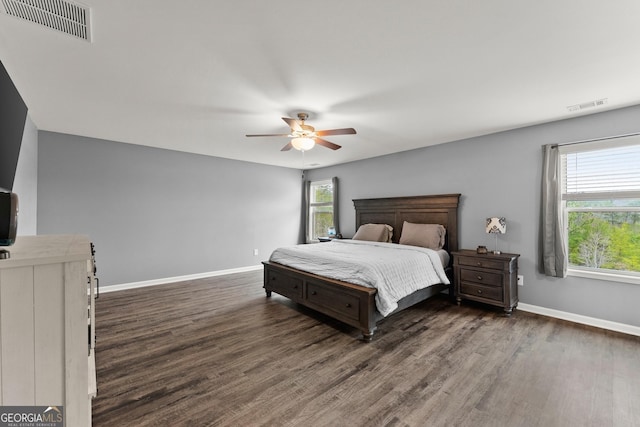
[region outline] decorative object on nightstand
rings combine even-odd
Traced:
[[[486,233],[490,234],[494,234],[495,238],[495,250],[492,252],[495,254],[500,254],[497,243],[498,241],[498,234],[506,234],[506,221],[504,217],[492,217],[486,219]]]
[[[502,307],[508,316],[518,304],[517,282],[519,254],[502,253],[498,254],[478,254],[476,250],[462,250],[456,252],[452,252],[454,272],[454,287],[456,299],[459,306],[462,299],[467,299]]]

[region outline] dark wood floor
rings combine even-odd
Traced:
[[[545,426],[640,426],[640,339],[518,311],[510,319],[491,308],[464,303],[460,308],[440,296],[384,320],[371,344],[358,341],[359,332],[293,304],[281,296],[266,299],[262,287],[262,272],[256,271],[174,284],[102,294],[97,303],[97,351],[98,397],[93,401],[93,426]]]

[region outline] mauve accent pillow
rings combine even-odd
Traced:
[[[382,242],[391,242],[392,237],[393,229],[390,225],[384,224],[362,224],[358,229],[356,233],[352,238],[354,240],[360,240]]]
[[[438,250],[444,247],[446,231],[443,225],[437,224],[420,224],[410,223],[405,221],[403,227],[399,243],[401,244],[417,246]]]

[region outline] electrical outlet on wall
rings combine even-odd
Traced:
[[[258,249],[254,249],[253,251],[253,255],[256,256],[260,253],[259,252]]]
[[[517,285],[522,286],[523,286],[524,282],[524,280],[523,275],[518,275],[517,278]]]

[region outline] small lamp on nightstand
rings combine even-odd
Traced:
[[[498,234],[506,234],[506,221],[504,217],[492,217],[486,219],[486,233],[495,235],[495,249],[493,252],[494,254],[498,254],[502,253],[498,250]]]

